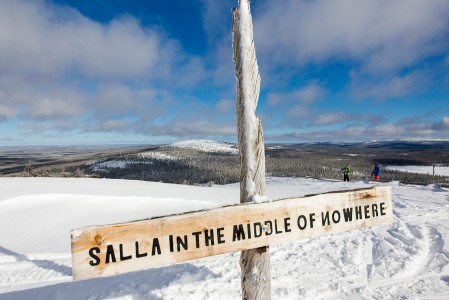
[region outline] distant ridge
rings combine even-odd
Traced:
[[[383,149],[397,149],[418,150],[441,149],[449,149],[449,141],[368,141],[366,142],[347,143],[345,142],[311,142],[291,144],[273,143],[267,143],[268,147],[273,147],[275,146],[283,148],[310,147],[330,147],[353,148],[360,148]]]

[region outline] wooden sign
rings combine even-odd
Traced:
[[[273,244],[383,224],[390,223],[393,219],[391,195],[391,187],[383,187],[337,192],[259,203],[240,204],[202,211],[119,224],[87,227],[71,231],[72,241],[72,257],[73,279],[78,280],[107,276],[182,262],[209,256],[261,247]]]

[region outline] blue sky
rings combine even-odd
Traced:
[[[238,6],[236,1],[186,0],[145,1],[137,0],[1,0],[0,5],[0,145],[26,145],[160,143],[189,139],[212,139],[236,142],[235,101],[235,77],[232,59],[231,8]],[[261,117],[267,142],[297,142],[436,139],[449,139],[449,0],[339,0],[252,0],[252,9],[256,50],[262,79],[258,113]]]

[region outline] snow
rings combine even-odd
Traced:
[[[270,199],[265,196],[261,196],[256,194],[256,195],[253,196],[251,201],[257,203],[268,202],[269,200]]]
[[[412,165],[410,166],[385,166],[387,169],[405,172],[416,173],[424,174],[428,174],[432,175],[433,173],[433,166],[416,166]],[[435,174],[438,175],[445,176],[449,176],[449,167],[445,167],[436,165],[438,166],[435,166]]]
[[[164,267],[104,278],[73,282],[71,275],[70,230],[90,225],[113,223],[239,203],[239,184],[203,187],[135,181],[79,178],[2,178],[0,183],[0,299],[234,299],[241,299],[239,253],[220,255]],[[449,294],[449,192],[433,185],[423,186],[403,185],[397,182],[385,183],[392,187],[395,220],[392,224],[270,246],[271,257],[272,299],[447,299]],[[368,182],[348,182],[299,178],[278,178],[268,177],[266,186],[267,198],[275,199],[371,186]]]
[[[148,164],[150,165],[154,163],[150,161],[132,160],[111,160],[109,161],[100,162],[96,162],[89,164],[92,166],[94,171],[107,171],[107,169],[115,168],[120,169],[126,168],[128,165],[133,164]],[[157,159],[163,160],[167,158],[165,158],[160,157]]]
[[[176,158],[161,152],[155,151],[149,151],[147,152],[143,152],[139,154],[139,157],[145,159],[149,159],[168,160],[173,161],[171,160],[176,160]]]
[[[94,170],[99,170],[107,168],[117,168],[122,169],[126,167],[130,162],[131,161],[119,160],[113,160],[109,161],[101,162],[96,162],[92,164],[94,166]]]
[[[173,143],[168,146],[179,148],[199,150],[199,151],[217,153],[221,153],[238,154],[238,151],[233,144],[225,143],[209,140],[189,140],[183,141]]]

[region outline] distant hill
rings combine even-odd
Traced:
[[[277,147],[277,149],[285,149],[302,147],[330,147],[353,148],[382,149],[390,149],[413,150],[420,150],[443,149],[449,149],[449,141],[368,141],[366,142],[353,143],[337,142],[317,142],[309,143],[287,144],[267,144],[268,147]]]

